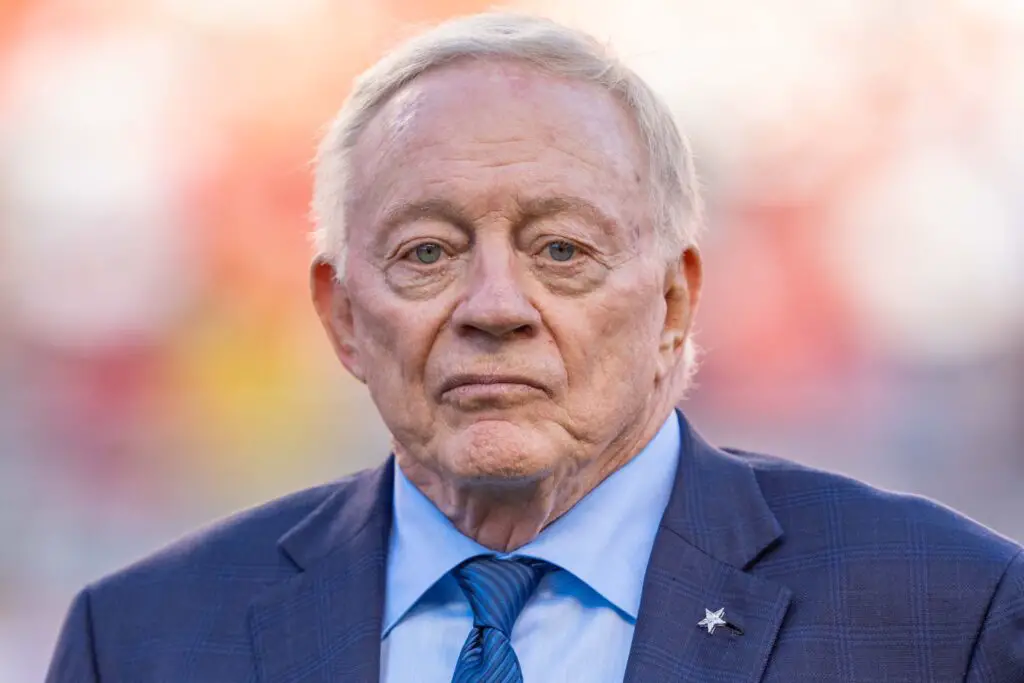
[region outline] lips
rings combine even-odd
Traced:
[[[444,381],[439,392],[443,394],[461,387],[487,385],[518,385],[532,388],[548,393],[547,387],[542,383],[525,375],[513,374],[483,374],[465,373],[451,376]]]

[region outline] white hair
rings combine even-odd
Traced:
[[[609,49],[588,35],[544,18],[522,14],[493,12],[474,15],[447,21],[397,47],[355,80],[354,87],[320,144],[316,161],[313,199],[314,239],[318,258],[332,264],[341,279],[345,269],[347,237],[346,203],[349,199],[348,188],[356,171],[353,167],[353,151],[361,134],[379,109],[404,86],[429,70],[464,59],[496,58],[525,62],[546,73],[594,84],[614,94],[627,108],[637,126],[649,160],[651,203],[660,242],[669,254],[677,256],[685,247],[695,244],[702,222],[702,203],[690,147],[685,137],[681,134],[668,107],[641,78],[612,55]]]

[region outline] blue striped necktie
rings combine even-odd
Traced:
[[[523,683],[523,677],[519,662],[510,642],[512,627],[530,596],[552,565],[541,561],[525,558],[503,560],[488,556],[481,556],[468,560],[451,571],[469,600],[474,616],[474,625],[463,647],[451,683]]]

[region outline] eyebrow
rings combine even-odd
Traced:
[[[574,214],[582,217],[593,223],[608,235],[614,235],[618,230],[619,222],[612,218],[594,204],[580,197],[556,196],[527,199],[517,197],[514,202],[521,216],[516,225],[517,229],[537,220],[563,214]],[[420,220],[436,220],[448,223],[468,235],[473,232],[473,222],[460,207],[450,200],[439,198],[431,198],[426,200],[402,203],[387,211],[380,222],[381,228],[380,234],[386,235],[403,225]]]
[[[403,203],[387,211],[381,221],[381,234],[385,235],[402,225],[420,220],[429,219],[437,220],[449,223],[468,234],[471,232],[471,223],[460,208],[448,200],[436,198],[420,201]]]
[[[618,230],[620,223],[600,209],[594,204],[582,198],[571,196],[554,196],[545,198],[527,199],[521,199],[517,202],[523,217],[522,223],[528,223],[538,219],[563,214],[574,214],[582,217],[593,223],[609,236],[615,235]]]

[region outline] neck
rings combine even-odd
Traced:
[[[582,459],[566,458],[564,467],[557,468],[545,477],[523,482],[469,482],[455,481],[411,458],[402,458],[400,450],[396,448],[403,471],[413,484],[447,516],[461,533],[495,552],[510,552],[534,540],[541,531],[564,514],[609,476],[629,462],[651,441],[673,409],[672,401],[653,402],[637,421],[608,442],[598,454],[585,454]]]

